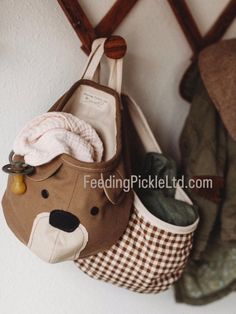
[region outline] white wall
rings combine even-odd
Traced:
[[[6,163],[13,140],[19,129],[31,118],[46,111],[57,98],[77,80],[86,58],[80,49],[80,43],[65,17],[56,0],[37,1],[33,0],[1,0],[0,21],[0,143],[1,150],[0,165]],[[224,313],[231,314],[235,313],[236,301],[235,294],[211,305],[199,308],[175,304],[172,290],[158,295],[140,295],[106,284],[92,280],[76,269],[72,263],[49,265],[42,262],[17,241],[7,227],[1,211],[0,216],[0,314],[116,314],[120,313],[135,314],[169,313],[182,314],[198,313],[215,314]],[[140,0],[130,15],[117,31],[128,40],[128,52],[125,63],[124,87],[139,103],[147,116],[153,130],[164,150],[173,156],[177,156],[178,137],[189,107],[178,95],[178,84],[190,57],[191,52],[169,7],[166,0]],[[228,0],[187,0],[199,23],[200,28],[204,33]],[[114,1],[110,0],[84,0],[80,1],[93,23],[97,23]],[[0,189],[1,195],[6,185],[6,176],[2,173],[0,177]],[[236,33],[236,24],[231,29],[229,37]]]

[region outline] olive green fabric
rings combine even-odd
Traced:
[[[209,303],[219,299],[236,289],[236,243],[231,243],[227,245],[217,244],[209,246],[201,260],[202,261],[197,261],[191,260],[188,264],[183,276],[177,283],[175,287],[176,297],[177,301],[195,305],[201,305]]]
[[[187,179],[191,179],[195,176],[215,176],[224,177],[226,161],[227,134],[218,114],[207,93],[199,76],[197,78],[195,92],[188,117],[187,117],[180,141],[180,146],[184,173]],[[219,215],[220,205],[199,195],[195,190],[189,189],[187,191],[192,200],[199,208],[200,222],[195,236],[194,255],[195,259],[200,258],[201,254],[205,249],[216,220],[217,215]]]
[[[198,216],[197,210],[192,206],[182,201],[175,199],[175,187],[173,187],[173,179],[177,178],[177,170],[176,163],[172,159],[168,158],[162,154],[156,153],[148,153],[145,158],[144,163],[143,169],[141,175],[144,180],[144,178],[148,179],[149,177],[155,181],[155,177],[164,181],[162,182],[167,182],[167,187],[163,188],[159,188],[155,186],[154,188],[142,189],[137,190],[137,193],[145,206],[154,216],[168,223],[179,226],[187,226],[193,224],[197,220]]]
[[[194,77],[191,82],[191,90],[193,94],[191,108],[184,127],[180,142],[184,174],[189,178],[196,176],[211,176],[224,179],[224,190],[222,194],[222,199],[219,203],[213,201],[205,195],[205,197],[195,190],[187,190],[188,195],[199,208],[200,223],[195,236],[193,250],[191,259],[182,277],[176,286],[176,297],[177,301],[192,304],[205,304],[218,299],[235,289],[236,285],[236,168],[236,142],[230,137],[223,124],[221,118],[208,94],[199,74],[197,76],[195,68]]]

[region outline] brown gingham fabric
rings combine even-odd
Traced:
[[[84,259],[80,259],[74,262],[80,269],[93,278],[102,280],[141,293],[157,293],[168,288],[179,278],[182,273],[192,246],[192,242],[193,232],[185,234],[178,234],[163,230],[154,225],[149,222],[134,208],[134,210],[125,233],[120,240],[109,249],[109,250]]]

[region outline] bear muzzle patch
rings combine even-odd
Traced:
[[[37,215],[34,220],[28,244],[27,245],[29,249],[46,262],[55,263],[70,260],[74,260],[78,258],[81,252],[85,247],[88,241],[88,233],[85,227],[82,225],[77,217],[71,213],[60,209],[56,209],[50,212],[43,212]]]

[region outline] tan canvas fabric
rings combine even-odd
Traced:
[[[37,167],[35,173],[24,178],[27,188],[25,194],[19,195],[12,193],[11,188],[13,177],[9,175],[8,186],[2,202],[5,216],[9,226],[20,240],[47,262],[56,262],[69,259],[73,260],[79,256],[83,257],[103,251],[113,245],[125,231],[130,215],[132,200],[132,192],[126,193],[121,189],[105,188],[99,188],[93,189],[88,186],[84,187],[84,176],[90,176],[88,180],[105,178],[113,176],[123,179],[126,175],[123,157],[122,146],[121,121],[121,108],[119,95],[113,90],[90,81],[82,80],[77,83],[53,106],[53,110],[63,111],[70,99],[78,89],[85,87],[95,90],[104,92],[114,98],[115,116],[114,127],[116,131],[114,140],[116,152],[109,160],[98,163],[81,162],[68,155],[64,154],[45,165]],[[77,236],[78,242],[74,241],[73,231],[70,235],[61,230],[55,230],[48,223],[50,212],[59,209],[71,213],[79,219],[80,223]],[[95,207],[99,210],[98,215],[92,215],[90,210]],[[46,199],[41,196],[44,189],[50,194]],[[79,106],[78,98],[74,98],[75,106]],[[40,248],[40,238],[42,243]]]
[[[199,58],[199,68],[202,79],[211,99],[218,110],[224,124],[232,138],[236,141],[236,87],[236,39],[232,39],[219,42],[208,47],[201,52]]]
[[[37,255],[45,261],[52,263],[86,257],[108,249],[121,237],[127,227],[131,212],[133,197],[132,191],[125,193],[121,187],[104,186],[104,180],[111,177],[121,181],[127,176],[126,163],[122,146],[123,135],[122,130],[122,109],[120,98],[123,59],[109,61],[110,75],[107,87],[92,81],[97,75],[100,62],[104,52],[104,45],[106,38],[99,38],[92,44],[92,50],[82,75],[82,79],[73,85],[56,103],[49,111],[55,111],[68,112],[90,124],[98,134],[103,143],[104,151],[101,162],[83,162],[65,154],[60,155],[47,164],[35,167],[34,174],[21,176],[20,179],[24,181],[25,186],[16,192],[13,183],[14,179],[13,174],[9,176],[7,188],[2,201],[4,212],[8,225],[20,240],[25,244]],[[7,164],[6,170],[11,169]],[[95,181],[95,186],[91,182]]]

